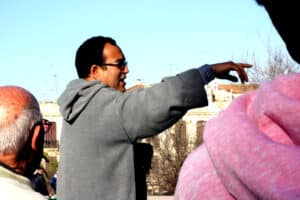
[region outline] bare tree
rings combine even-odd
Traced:
[[[268,50],[268,56],[267,61],[265,66],[261,66],[257,61],[256,55],[253,53],[252,59],[253,67],[248,71],[249,77],[251,82],[259,83],[264,81],[273,80],[276,76],[281,75],[295,73],[300,71],[300,65],[299,65],[292,60],[290,58],[288,55],[283,53],[281,49],[273,49],[269,47]]]
[[[186,130],[186,125],[184,121],[181,120],[175,124],[175,125],[159,136],[147,139],[153,146],[154,150],[154,156],[152,162],[152,168],[148,177],[148,185],[152,190],[152,194],[173,194],[175,190],[178,175],[183,162],[189,153],[198,145],[202,142],[202,133],[197,133],[195,137],[190,137]],[[201,131],[203,130],[199,129]]]

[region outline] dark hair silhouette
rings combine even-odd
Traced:
[[[75,64],[79,78],[85,78],[89,75],[91,66],[94,64],[98,64],[99,65],[103,64],[103,59],[104,61],[103,54],[103,50],[106,43],[113,44],[111,45],[117,46],[116,41],[109,37],[97,36],[91,38],[87,40],[79,47],[77,51],[75,60]]]

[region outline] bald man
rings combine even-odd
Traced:
[[[32,174],[35,169],[39,167],[43,151],[44,133],[41,115],[39,105],[35,97],[28,91],[22,88],[14,86],[2,86],[0,89],[0,191],[1,199],[20,200],[43,200],[46,198],[33,190],[28,177]]]

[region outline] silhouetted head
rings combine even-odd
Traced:
[[[298,4],[297,0],[283,1],[285,0],[256,0],[257,4],[264,6],[270,17],[274,25],[281,37],[284,41],[289,52],[291,56],[296,62],[300,63],[300,29],[298,28],[299,16],[297,8],[299,7],[295,4]]]

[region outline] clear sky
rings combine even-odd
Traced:
[[[40,100],[56,100],[70,80],[77,78],[74,63],[74,55],[79,45],[88,38],[98,35],[111,36],[116,40],[125,54],[129,64],[129,73],[127,77],[127,86],[133,85],[138,78],[147,84],[158,82],[164,77],[207,63],[216,63],[230,60],[237,61],[248,61],[253,53],[264,61],[268,44],[285,49],[284,45],[273,26],[264,8],[258,6],[254,0],[124,0],[38,0],[0,0],[0,7],[0,85],[19,85],[29,90]]]

